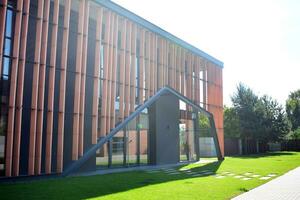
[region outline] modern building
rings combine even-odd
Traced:
[[[0,93],[1,97],[0,118],[0,170],[3,177],[27,175],[53,174],[111,167],[125,167],[134,165],[175,163],[185,160],[194,160],[201,157],[199,145],[202,137],[207,148],[216,147],[209,155],[217,155],[220,159],[224,156],[223,127],[222,79],[222,62],[109,0],[0,0]]]

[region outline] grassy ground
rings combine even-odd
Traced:
[[[170,199],[174,200],[179,199],[228,199],[241,193],[249,190],[270,180],[262,180],[255,178],[247,181],[228,176],[219,180],[214,176],[209,175],[201,177],[195,177],[182,173],[178,175],[169,175],[163,172],[153,173],[148,173],[144,171],[122,173],[102,175],[87,177],[79,177],[59,179],[36,181],[13,184],[0,184],[0,195],[1,199],[94,199],[104,199],[115,200],[126,199],[130,200],[135,199],[141,199],[145,200],[150,199]],[[222,162],[218,162],[202,164],[191,164],[180,168],[188,168],[195,172],[206,170],[211,170],[217,175],[226,172],[230,172],[236,174],[244,174],[248,172],[265,176],[271,173],[275,173],[279,176],[292,169],[300,165],[300,153],[292,152],[282,152],[276,153],[262,154],[258,156],[232,157],[228,157]]]

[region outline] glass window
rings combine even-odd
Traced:
[[[11,39],[9,38],[5,38],[4,49],[4,53],[3,51],[4,55],[9,56],[10,56],[12,47],[11,43]]]
[[[2,64],[2,75],[0,81],[0,137],[0,176],[4,176],[5,166],[5,144],[7,128],[8,114],[8,106],[10,78],[11,59],[12,53],[13,39],[12,41],[15,14],[13,10],[12,5],[8,5],[6,16],[5,32],[4,39],[3,55]]]

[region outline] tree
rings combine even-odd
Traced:
[[[230,108],[225,106],[224,109],[224,133],[225,137],[232,138],[238,138],[241,136],[240,131],[240,124],[237,112],[236,111],[234,108]]]
[[[242,138],[247,139],[255,138],[256,131],[257,131],[259,127],[258,128],[259,121],[257,118],[256,112],[255,111],[255,107],[258,101],[258,97],[257,96],[251,89],[244,85],[244,84],[240,83],[237,87],[237,91],[231,98],[233,105],[234,109],[237,114],[240,125],[239,127],[241,135]]]
[[[283,108],[277,101],[266,95],[259,97],[248,87],[240,83],[237,88],[237,92],[232,96],[233,109],[236,114],[239,125],[240,136],[247,141],[249,139],[261,140],[266,142],[271,141],[277,141],[282,139],[289,131],[289,124],[286,115]]]
[[[295,130],[299,127],[300,127],[300,89],[291,93],[290,94],[286,102],[286,108],[287,116],[292,126],[292,130],[294,131]]]
[[[262,140],[267,141],[278,141],[282,139],[289,133],[290,127],[286,114],[284,111],[283,107],[275,100],[268,96],[264,95],[264,96],[260,98],[260,105],[261,103],[260,111],[256,110],[260,116],[262,134],[258,137]]]
[[[292,131],[291,132],[290,137],[289,135],[289,139],[300,139],[300,128],[299,126],[296,130]]]

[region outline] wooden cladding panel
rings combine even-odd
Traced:
[[[77,160],[78,158],[79,138],[79,134],[80,102],[81,80],[82,63],[83,45],[83,37],[85,13],[85,9],[86,5],[85,0],[80,0],[79,9],[77,35],[77,40],[76,61],[76,65],[74,95],[74,100],[73,121],[73,130],[72,151],[72,160]]]
[[[136,38],[137,28],[135,24],[132,24],[132,29],[131,46],[131,61],[130,65],[131,69],[130,89],[130,113],[134,112],[135,108],[136,92]]]
[[[17,2],[17,10],[15,22],[14,33],[13,55],[12,63],[11,76],[10,85],[10,89],[8,117],[7,135],[6,146],[6,153],[5,157],[6,169],[6,176],[11,176],[12,172],[13,149],[14,136],[15,116],[15,102],[16,98],[17,82],[17,78],[19,59],[19,51],[20,41],[21,31],[22,17],[22,13],[23,1],[21,0]]]
[[[98,119],[100,116],[98,115],[99,99],[99,91],[101,86],[99,86],[100,80],[100,72],[101,58],[101,54],[104,52],[101,52],[101,43],[102,37],[101,39],[102,31],[103,10],[102,8],[97,8],[97,20],[96,25],[97,23],[96,32],[96,36],[95,57],[94,74],[93,81],[94,79],[93,92],[93,100],[92,121],[92,144],[96,144],[97,142],[97,137],[100,137],[100,130],[98,133]]]
[[[116,14],[114,17],[114,25],[113,38],[112,51],[113,49],[112,58],[112,64],[111,89],[111,95],[112,97],[110,103],[111,101],[111,111],[110,126],[110,130],[112,130],[115,126],[115,104],[116,98],[117,78],[118,52],[118,17]]]
[[[59,106],[58,121],[57,142],[57,173],[61,173],[63,169],[63,156],[64,132],[65,110],[65,104],[66,82],[66,77],[67,63],[68,55],[69,33],[70,16],[71,6],[71,0],[66,0],[65,2],[64,17],[64,26],[62,44],[61,66],[60,80],[59,87]],[[48,159],[52,159],[50,154]],[[51,145],[50,142],[49,145]]]
[[[48,87],[48,93],[47,118],[46,139],[46,145],[45,166],[45,173],[51,173],[51,163],[52,147],[53,125],[53,118],[54,96],[55,74],[56,61],[57,39],[58,26],[59,10],[59,0],[54,1],[54,2],[52,26],[51,45],[50,62],[49,74]]]
[[[131,22],[127,21],[126,22],[126,28],[127,26],[126,33],[126,48],[125,65],[125,96],[124,100],[125,106],[124,117],[128,117],[129,116],[130,104],[130,73],[131,75],[130,69],[130,65],[131,47]]]
[[[221,69],[213,64],[212,63],[208,63],[207,70],[207,93],[208,97],[207,100],[208,107],[208,111],[212,113],[214,117],[217,130],[218,136],[219,141],[222,154],[224,155],[224,145],[223,124],[223,105],[221,92],[222,88],[222,84],[220,74]]]
[[[121,43],[120,61],[120,75],[119,73],[120,79],[120,99],[119,103],[120,107],[119,112],[119,121],[123,121],[124,117],[125,109],[125,87],[125,76],[126,68],[125,70],[126,56],[126,20],[124,20],[122,21],[121,30]]]
[[[139,89],[139,100],[138,104],[142,104],[144,101],[144,82],[144,75],[145,55],[144,56],[145,48],[145,30],[143,29],[141,30],[140,31],[140,40],[139,57],[140,60],[139,65]]]
[[[109,54],[109,48],[108,44],[110,35],[110,31],[109,26],[111,18],[111,12],[106,12],[105,29],[106,30],[105,33],[103,47],[104,45],[104,53],[103,51],[104,57],[103,55],[104,59],[103,63],[104,65],[103,73],[104,75],[102,91],[101,110],[101,129],[100,134],[101,136],[105,136],[106,132],[106,123],[107,103],[107,99],[108,79],[108,70],[109,66],[108,62]]]
[[[28,169],[28,174],[30,175],[34,175],[35,154],[36,144],[36,135],[37,113],[38,90],[40,62],[41,44],[43,24],[43,23],[44,1],[39,1],[38,3],[38,7],[36,25],[36,41],[35,45],[34,62],[33,76],[32,83],[32,96],[31,107],[30,128],[30,133],[29,148]]]
[[[15,135],[14,139],[13,160],[14,165],[13,168],[13,174],[14,176],[18,176],[20,167],[19,168],[20,158],[20,151],[21,133],[22,115],[23,107],[22,109],[23,103],[23,97],[24,89],[23,91],[24,82],[25,62],[26,50],[26,46],[28,29],[29,13],[29,9],[30,1],[28,0],[24,0],[23,10],[22,27],[21,37],[20,44],[20,48],[18,72],[17,77],[18,75],[17,90],[16,103],[15,124]],[[11,169],[6,167],[6,175],[10,175],[9,170]],[[1,64],[1,59],[0,62]]]
[[[45,0],[44,10],[43,17],[43,24],[42,37],[40,61],[40,67],[38,89],[38,104],[37,117],[36,138],[36,145],[35,166],[35,174],[40,174],[41,172],[41,163],[42,145],[43,127],[44,105],[44,97],[45,87],[46,65],[47,46],[48,36],[48,32],[49,16],[50,4],[50,0]]]
[[[151,51],[151,46],[150,42],[151,42],[150,36],[150,32],[146,31],[145,36],[145,89],[146,87],[145,96],[145,100],[147,100],[149,98],[150,94],[150,90],[151,90],[150,86],[151,74],[151,57],[150,59]]]
[[[82,55],[81,72],[80,83],[81,81],[80,92],[80,96],[79,125],[79,137],[78,152],[78,156],[82,156],[83,154],[84,133],[84,121],[85,107],[85,103],[86,75],[87,55],[88,32],[89,16],[89,10],[90,4],[89,6],[89,1],[86,1],[85,4],[84,20],[83,39],[83,50]]]

